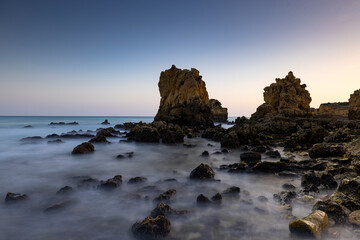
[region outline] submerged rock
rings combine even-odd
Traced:
[[[291,222],[290,221],[289,228],[291,233],[296,234],[315,237],[319,238],[324,231],[326,230],[329,225],[328,215],[324,212],[319,210],[316,210],[309,215],[301,219],[297,219]]]
[[[197,204],[201,205],[210,204],[212,203],[210,199],[209,198],[202,194],[198,195],[196,200]]]
[[[165,71],[161,72],[160,78],[158,83],[161,99],[158,112],[155,117],[154,121],[164,121],[168,123],[173,123],[182,126],[203,126],[208,127],[213,126],[213,118],[210,107],[208,105],[209,99],[205,84],[202,78],[199,74],[199,71],[193,68],[190,70],[182,70],[177,68],[173,65],[171,68]]]
[[[138,142],[155,142],[155,143],[160,141],[160,135],[157,129],[154,127],[146,125],[137,125],[131,130],[130,135],[131,133],[134,137],[134,140]]]
[[[230,187],[223,191],[223,195],[239,195],[240,193],[240,188],[235,186],[231,186],[233,187]]]
[[[135,177],[130,179],[129,179],[128,183],[131,184],[135,184],[142,183],[147,181],[147,178],[143,177]]]
[[[171,224],[169,220],[164,216],[159,215],[155,218],[149,217],[145,218],[143,221],[136,222],[132,227],[132,232],[137,239],[146,240],[156,240],[165,238],[170,232],[171,230]]]
[[[69,186],[66,186],[62,188],[56,192],[56,194],[60,194],[60,195],[64,194],[68,194],[73,192],[74,190],[73,188]]]
[[[94,152],[94,147],[91,143],[85,142],[77,146],[73,149],[72,154],[83,154],[90,153]]]
[[[281,193],[274,194],[274,199],[278,200],[282,205],[290,204],[292,201],[297,195],[295,191],[291,191],[288,190],[284,191],[279,192]]]
[[[95,137],[90,140],[89,139],[89,143],[109,143],[109,140],[108,142],[105,136],[97,136]]]
[[[170,189],[161,194],[153,200],[156,202],[157,201],[168,201],[172,200],[175,196],[176,194],[176,190],[174,189]]]
[[[51,213],[56,212],[62,210],[68,207],[70,206],[68,205],[71,205],[74,201],[70,199],[69,199],[67,200],[66,200],[58,202],[52,204],[44,210],[44,211],[48,213],[53,212]]]
[[[189,212],[186,210],[176,210],[172,208],[168,205],[162,202],[161,202],[157,204],[156,208],[151,211],[150,215],[152,218],[156,218],[158,216],[167,216],[165,217],[174,216],[179,216],[187,214]]]
[[[211,167],[209,165],[201,163],[200,165],[193,170],[191,171],[190,175],[190,179],[199,180],[205,180],[214,179],[215,175],[215,173]]]
[[[30,198],[25,194],[20,194],[8,192],[5,198],[5,203],[14,203],[21,202],[25,200],[27,200]]]
[[[100,124],[106,125],[110,124],[106,118],[104,121],[105,122],[103,122]]]
[[[101,183],[100,186],[101,189],[110,190],[114,189],[120,186],[121,186],[122,182],[122,177],[121,175],[118,175],[114,176],[115,177],[109,179],[104,182]]]

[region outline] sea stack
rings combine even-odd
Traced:
[[[208,106],[209,98],[205,83],[202,79],[202,77],[197,69],[193,68],[191,70],[183,69],[185,70],[179,69],[174,65],[169,69],[161,72],[160,79],[158,84],[161,98],[159,109],[154,121],[164,121],[168,123],[177,124],[181,126],[200,126],[209,127],[213,126],[213,118],[210,107]]]
[[[349,114],[348,116],[350,120],[356,120],[360,119],[360,89],[358,90],[356,90],[352,95],[351,93],[349,101],[350,105]]]
[[[256,112],[250,117],[255,120],[263,118],[269,116],[279,116],[277,115],[288,117],[305,117],[310,116],[310,104],[311,100],[310,93],[305,89],[307,85],[303,84],[301,86],[301,80],[295,77],[291,71],[290,71],[286,77],[281,79],[279,78],[276,79],[276,83],[273,83],[269,86],[264,88],[264,92],[263,94],[265,103],[264,103],[258,107]]]

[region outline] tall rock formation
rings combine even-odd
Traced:
[[[349,101],[350,105],[349,114],[348,116],[350,120],[355,120],[360,119],[360,89],[358,90],[356,90],[352,95],[351,93]]]
[[[157,115],[155,117],[154,121],[164,121],[168,123],[173,123],[182,126],[202,126],[206,127],[213,126],[213,118],[210,107],[208,105],[209,99],[205,83],[202,79],[202,76],[199,75],[199,71],[193,68],[191,70],[183,69],[178,69],[173,64],[171,68],[165,71],[161,72],[160,79],[158,84],[161,98],[160,105]]]
[[[213,120],[216,122],[226,122],[228,117],[228,113],[227,108],[223,108],[221,103],[218,100],[214,99],[210,99],[208,104],[211,110],[211,112],[213,116]]]
[[[255,120],[260,119],[266,116],[279,116],[277,115],[288,117],[304,117],[310,115],[310,107],[309,105],[312,100],[309,93],[306,89],[306,84],[300,84],[300,79],[295,77],[292,72],[289,72],[287,76],[283,79],[277,78],[275,83],[273,83],[269,86],[264,88],[264,99],[265,103],[259,106],[256,111],[251,118]]]

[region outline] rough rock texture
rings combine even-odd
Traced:
[[[146,240],[151,240],[162,239],[166,237],[170,232],[171,228],[171,224],[169,220],[164,216],[157,216],[156,218],[148,217],[144,219],[144,220],[140,222],[136,222],[132,227],[132,231],[134,235],[137,239]]]
[[[161,72],[160,79],[158,84],[161,98],[160,105],[157,115],[155,117],[154,121],[164,121],[168,123],[173,123],[182,126],[213,126],[213,117],[209,106],[208,105],[209,99],[205,84],[202,78],[199,74],[199,71],[193,68],[190,70],[182,70],[177,68],[173,65],[171,68],[165,71]]]
[[[10,193],[7,193],[5,200],[6,203],[15,203],[23,201],[29,199],[27,195],[25,194],[20,194],[14,193],[8,192]]]
[[[143,125],[136,125],[131,131],[134,135],[134,140],[138,142],[159,142],[160,140],[160,135],[156,128],[151,126]]]
[[[104,182],[101,183],[100,187],[101,189],[110,190],[114,189],[120,186],[121,186],[122,182],[122,177],[121,175],[118,175],[114,176],[115,177],[109,179]]]
[[[322,232],[327,229],[328,225],[329,227],[329,222],[327,214],[325,212],[318,210],[316,210],[309,215],[301,219],[297,219],[289,223],[289,228],[291,232],[292,233],[311,236],[316,237],[320,237]]]
[[[276,82],[265,88],[264,89],[264,99],[265,103],[259,106],[256,112],[252,115],[252,119],[259,119],[264,117],[268,115],[282,115],[288,117],[299,117],[308,116],[310,113],[310,106],[311,98],[309,93],[306,89],[306,84],[300,84],[300,79],[295,77],[291,71],[285,78],[281,79],[277,78]]]
[[[342,157],[346,154],[344,145],[340,144],[322,143],[317,143],[319,144],[314,144],[312,148],[311,148],[309,152],[309,156],[312,158],[325,157]]]
[[[349,108],[349,102],[338,102],[336,103],[325,103],[321,104],[319,108],[314,110],[312,113],[313,117],[324,118],[348,118]]]
[[[150,216],[154,218],[155,218],[158,216],[168,216],[166,217],[173,216],[179,216],[184,215],[188,213],[190,213],[186,210],[176,210],[172,208],[168,205],[162,202],[161,202],[157,204],[156,208],[152,210]]]
[[[360,178],[347,179],[344,179],[339,186],[336,192],[331,195],[330,198],[324,201],[319,201],[314,205],[314,210],[321,210],[327,213],[329,217],[333,219],[336,223],[341,223],[345,222],[349,214],[352,212],[360,209]]]
[[[73,149],[72,154],[83,154],[90,153],[94,152],[94,147],[91,143],[85,142],[77,146]]]
[[[228,113],[227,108],[223,108],[221,103],[218,100],[214,99],[210,99],[208,104],[211,110],[211,112],[213,116],[213,120],[216,122],[226,122],[228,117]]]
[[[360,88],[358,91],[357,89],[354,93],[350,95],[350,99],[349,100],[350,106],[349,111],[348,118],[352,120],[360,119]]]
[[[200,165],[193,170],[192,171],[190,174],[190,179],[198,180],[202,180],[213,179],[215,175],[215,173],[211,167],[209,165],[201,163]]]

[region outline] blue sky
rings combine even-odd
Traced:
[[[285,76],[290,70],[307,85],[313,100],[311,106],[317,107],[323,102],[346,101],[354,90],[360,87],[360,1],[354,0],[304,0],[300,1],[286,0],[213,1],[209,0],[177,1],[135,1],[96,1],[60,0],[56,1],[18,0],[0,0],[0,115],[155,115],[160,101],[157,85],[160,73],[174,64],[180,68],[197,68],[205,81],[211,98],[217,98],[228,108],[231,116],[250,115],[262,101],[263,88],[273,82],[275,78]]]

